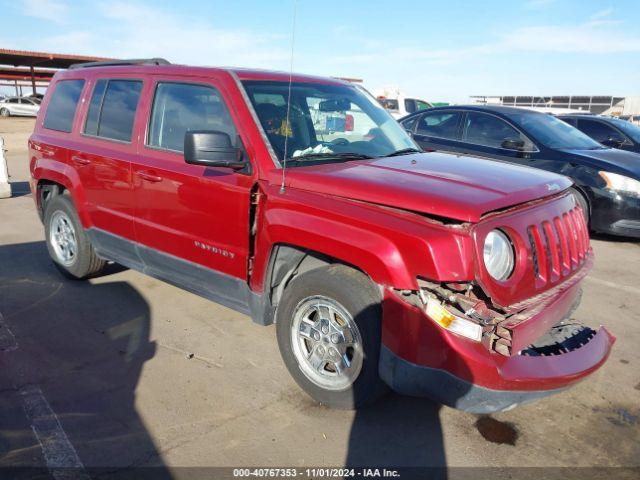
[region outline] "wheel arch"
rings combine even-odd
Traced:
[[[578,193],[584,200],[587,206],[588,211],[586,211],[588,218],[591,218],[592,211],[591,198],[585,187],[579,185],[574,183],[574,185],[568,189]]]
[[[283,243],[273,244],[264,278],[264,289],[263,293],[264,299],[270,305],[272,312],[268,319],[267,324],[273,323],[275,310],[286,288],[294,278],[309,271],[337,264],[343,265],[365,275],[380,291],[380,298],[382,302],[382,287],[364,270],[356,265],[330,255],[314,250],[294,245]]]
[[[47,201],[54,196],[64,192],[68,192],[75,207],[84,228],[88,228],[92,223],[86,205],[86,197],[79,178],[76,172],[72,170],[71,176],[67,175],[69,169],[64,169],[64,173],[58,169],[38,167],[33,174],[36,179],[36,204],[40,218],[44,218],[44,211]]]

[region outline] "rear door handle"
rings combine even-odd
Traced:
[[[88,159],[80,156],[75,155],[71,157],[73,162],[79,166],[82,166],[90,164],[92,162]]]
[[[137,175],[144,180],[155,183],[159,182],[163,180],[163,178],[159,176],[149,172],[143,171],[139,171],[138,170]]]

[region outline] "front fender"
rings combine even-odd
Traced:
[[[267,264],[274,245],[285,244],[319,253],[356,267],[366,273],[375,283],[400,289],[417,290],[417,277],[446,281],[468,281],[473,279],[473,246],[467,230],[451,228],[431,221],[419,215],[339,198],[290,189],[283,196],[276,191],[272,196],[268,192],[257,230],[255,259],[251,285],[254,291],[263,291]]]

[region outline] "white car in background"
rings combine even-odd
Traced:
[[[37,116],[40,106],[40,102],[38,98],[18,97],[9,97],[0,101],[0,116],[4,117],[15,116],[30,116],[34,117]]]
[[[378,97],[378,100],[383,107],[396,119],[401,118],[411,113],[433,107],[431,103],[423,100],[412,98],[408,98],[403,96],[399,96],[395,98]]]

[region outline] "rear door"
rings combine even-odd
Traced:
[[[85,107],[78,148],[72,152],[71,161],[81,180],[86,197],[87,206],[93,225],[90,234],[97,247],[102,253],[111,258],[126,256],[126,258],[119,258],[125,265],[132,262],[138,264],[132,243],[135,239],[133,221],[133,195],[131,175],[131,162],[136,153],[136,140],[133,135],[136,113],[143,85],[142,78],[114,77],[92,79]]]
[[[249,251],[250,192],[255,177],[248,172],[237,172],[227,168],[202,166],[185,163],[183,152],[185,132],[192,130],[213,130],[227,133],[238,147],[242,147],[236,116],[222,81],[215,74],[206,78],[178,79],[167,77],[154,77],[148,103],[145,107],[147,127],[137,160],[133,166],[136,212],[136,229],[138,241],[146,247],[142,249],[145,262],[153,274],[177,283],[210,297],[209,293],[201,290],[207,288],[215,290],[216,300],[228,305],[238,293],[238,286],[231,278],[246,280]]]
[[[459,151],[461,146],[460,141],[460,128],[463,115],[461,111],[453,110],[438,110],[425,113],[419,117],[416,123],[413,137],[424,150],[438,150],[454,152]]]

